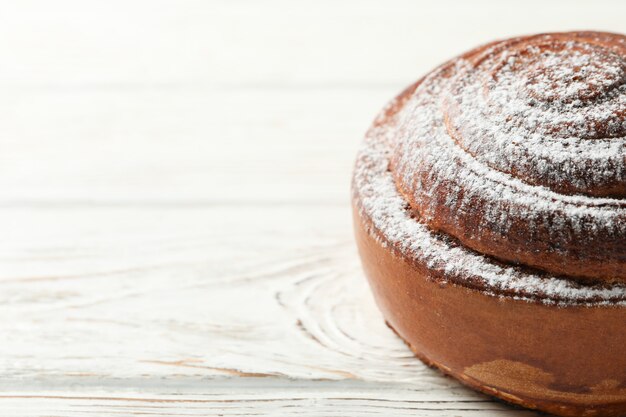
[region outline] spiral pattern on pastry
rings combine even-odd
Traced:
[[[480,391],[523,406],[563,416],[623,416],[626,409],[626,357],[623,353],[626,304],[626,36],[593,32],[572,32],[522,37],[486,44],[442,65],[406,89],[383,109],[368,131],[356,161],[352,184],[355,236],[364,271],[376,301],[387,322],[420,359]]]
[[[402,98],[402,108],[395,116],[389,166],[397,189],[405,200],[412,215],[434,232],[442,232],[467,248],[509,264],[521,265],[584,283],[626,283],[626,36],[591,31],[522,37],[486,45],[450,61],[429,74]]]

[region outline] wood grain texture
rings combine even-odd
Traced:
[[[529,1],[513,6],[497,2],[363,2],[211,1],[65,1],[0,2],[0,232],[0,414],[22,416],[137,415],[291,415],[533,416],[531,412],[511,408],[471,391],[419,363],[384,324],[363,278],[352,236],[348,189],[352,164],[360,138],[378,109],[405,85],[442,60],[480,42],[519,33],[589,26],[609,30],[623,29],[624,2],[600,1],[610,13],[590,13],[589,3]]]

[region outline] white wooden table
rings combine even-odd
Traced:
[[[494,2],[330,1],[121,1],[2,2],[0,15],[0,414],[41,416],[130,415],[290,415],[535,416],[476,394],[421,364],[385,326],[366,285],[353,242],[349,204],[350,170],[360,138],[378,109],[401,88],[444,59],[492,38],[531,32],[579,28],[625,31],[626,3],[555,1]]]

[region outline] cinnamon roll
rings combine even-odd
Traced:
[[[376,118],[357,157],[352,186],[356,238],[364,268],[378,303],[388,323],[423,361],[475,388],[514,403],[564,416],[626,416],[626,36],[599,32],[569,32],[520,37],[488,44],[448,61],[402,92]]]

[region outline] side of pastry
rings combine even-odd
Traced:
[[[626,36],[595,32],[570,32],[521,37],[484,45],[445,63],[405,90],[382,111],[368,132],[356,162],[352,190],[356,238],[365,271],[377,301],[390,327],[404,340],[420,359],[478,390],[516,404],[563,416],[626,416]]]

